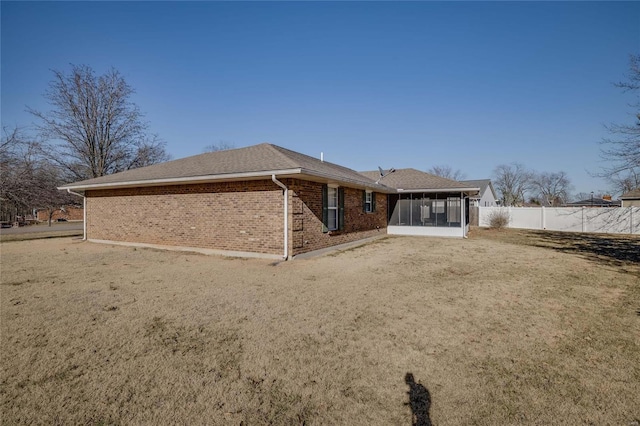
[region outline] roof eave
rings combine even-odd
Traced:
[[[115,182],[99,184],[77,185],[72,184],[59,187],[56,189],[63,190],[68,190],[116,189],[121,188],[156,186],[186,184],[202,183],[222,181],[253,180],[260,178],[267,178],[274,174],[279,176],[288,175],[298,175],[302,173],[301,168],[295,168],[291,169],[271,170],[254,172],[232,173],[213,175],[194,176],[186,177],[142,180],[119,182]]]
[[[399,193],[405,193],[422,192],[426,193],[447,192],[469,192],[469,193],[473,192],[478,193],[480,188],[445,188],[411,189],[402,189],[398,188],[397,191]],[[469,194],[472,195],[474,194]]]
[[[306,176],[320,178],[324,181],[340,183],[375,190],[379,192],[394,193],[395,189],[378,184],[361,181],[339,178],[333,175],[300,168],[294,168],[292,169],[269,170],[256,172],[234,173],[173,178],[137,180],[118,182],[78,185],[71,184],[62,186],[56,189],[63,190],[74,190],[78,191],[140,187],[203,183],[227,181],[248,180],[253,180],[263,178],[268,178],[274,175],[281,177],[301,177]]]

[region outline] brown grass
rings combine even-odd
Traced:
[[[69,238],[1,244],[1,287],[2,372],[0,390],[3,424],[288,424],[411,424],[412,414],[438,425],[480,424],[629,424],[640,419],[640,264],[631,257],[594,253],[584,242],[540,233],[474,230],[471,239],[389,238],[334,255],[273,265],[270,261],[237,259],[93,244]],[[637,248],[637,238],[619,246]],[[600,236],[600,246],[616,239]]]

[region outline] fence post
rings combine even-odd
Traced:
[[[582,232],[585,232],[585,216],[584,214],[585,210],[585,206],[582,206],[581,214],[582,220],[581,218],[582,226]]]
[[[633,217],[633,213],[634,209],[632,205],[630,208],[630,234],[633,234],[634,226]]]
[[[542,230],[545,230],[546,228],[545,209],[545,207],[543,206],[541,206],[541,224]]]

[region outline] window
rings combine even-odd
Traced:
[[[322,190],[322,218],[323,232],[327,232],[331,231],[344,229],[344,188],[333,186],[323,185]]]
[[[363,208],[364,212],[370,213],[375,211],[375,194],[370,191],[364,191],[363,202]]]
[[[338,229],[338,188],[332,187],[328,187],[328,196],[327,200],[328,212],[327,228],[330,230],[334,230]]]

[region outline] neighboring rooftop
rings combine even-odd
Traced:
[[[620,207],[622,203],[618,200],[614,200],[598,197],[594,197],[588,199],[567,203],[566,202],[566,206],[580,207],[584,206],[585,207]]]
[[[460,182],[471,187],[475,187],[479,188],[479,194],[475,197],[479,199],[481,195],[484,194],[487,189],[490,185],[493,193],[494,198],[496,198],[496,195],[492,185],[490,179],[480,179],[478,180],[461,180]]]
[[[477,191],[480,187],[448,179],[411,168],[399,169],[392,173],[387,173],[381,178],[379,171],[371,171],[361,172],[361,174],[386,186],[405,191],[418,190],[424,190],[425,192],[448,191],[456,191],[473,190]]]
[[[622,195],[620,198],[621,199],[636,199],[640,198],[640,188],[638,188],[636,189],[623,194]]]
[[[84,189],[183,183],[211,181],[212,180],[269,177],[272,173],[281,176],[309,175],[324,179],[347,183],[388,192],[387,188],[351,169],[315,158],[271,144],[264,143],[257,145],[229,150],[206,153],[87,180],[64,185],[61,189]]]

